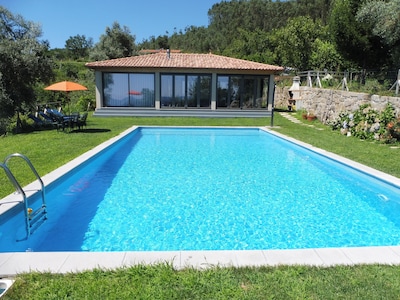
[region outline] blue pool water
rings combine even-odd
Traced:
[[[23,217],[16,209],[12,214],[0,217],[0,251],[87,251],[224,250],[285,249],[362,246],[400,245],[400,192],[396,187],[282,139],[260,129],[222,129],[140,128],[47,189],[48,219],[28,240],[15,242],[25,235]]]

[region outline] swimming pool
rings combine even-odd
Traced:
[[[49,218],[41,228],[26,241],[15,242],[24,232],[23,217],[15,213],[11,217],[1,216],[0,251],[96,251],[213,250],[287,249],[391,245],[399,245],[400,235],[398,212],[399,195],[397,187],[289,142],[262,129],[150,128],[139,128],[49,187],[47,191],[48,212]]]

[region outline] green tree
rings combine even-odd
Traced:
[[[209,25],[208,29],[213,40],[212,43],[215,47],[213,51],[218,53],[222,53],[225,48],[227,48],[231,41],[238,38],[238,28],[245,28],[245,24],[247,23],[246,16],[246,10],[247,12],[246,3],[248,1],[238,0],[233,0],[231,1],[221,1],[220,3],[214,4],[208,13],[209,21]]]
[[[389,1],[370,1],[364,4],[357,12],[356,19],[358,22],[371,24],[370,25],[372,29],[372,34],[382,39],[384,45],[392,59],[392,65],[398,68],[398,62],[400,58],[400,0],[391,0]]]
[[[313,42],[313,49],[310,58],[310,65],[312,69],[321,70],[328,69],[326,70],[336,71],[345,67],[343,59],[336,49],[335,45],[328,41],[324,41],[318,38]]]
[[[271,51],[270,39],[269,35],[265,31],[258,29],[253,31],[249,31],[242,29],[238,29],[239,33],[239,37],[232,42],[224,51],[223,54],[232,57],[265,63],[274,63],[274,55]]]
[[[238,37],[237,29],[242,29],[248,31],[261,30],[267,32],[285,26],[289,18],[297,17],[299,10],[297,1],[283,1],[261,0],[232,0],[230,1],[221,1],[220,3],[214,4],[208,12],[209,22],[209,28],[212,32],[212,36],[219,40],[219,44],[220,50],[224,50],[225,46]]]
[[[209,31],[204,27],[189,26],[191,27],[185,27],[185,39],[183,45],[185,50],[187,51],[205,53],[209,52],[213,48],[211,44],[211,39],[209,35]]]
[[[353,62],[363,68],[371,68],[382,67],[387,58],[387,51],[383,48],[382,39],[372,34],[371,24],[364,22],[358,22],[356,18],[356,14],[361,7],[364,1],[356,0],[335,0],[332,5],[332,7],[329,24],[330,32],[339,52],[344,58]]]
[[[280,65],[296,68],[300,70],[306,70],[311,68],[311,56],[314,49],[315,48],[314,43],[317,38],[325,40],[327,28],[318,21],[314,22],[310,17],[298,17],[288,21],[287,25],[284,27],[274,31],[271,36],[271,42],[274,47],[273,50],[276,56],[276,63]]]
[[[138,44],[138,49],[157,49],[156,37],[153,35],[148,38],[149,39],[144,39],[143,41]]]
[[[72,59],[86,58],[89,54],[89,50],[93,47],[93,42],[92,38],[86,38],[85,35],[75,35],[77,36],[70,37],[65,43],[65,47],[68,51],[69,55]]]
[[[314,20],[315,21],[320,20],[325,26],[327,23],[330,10],[331,0],[297,0],[296,3],[295,7],[296,12],[296,16],[308,16]]]
[[[168,49],[169,47],[169,42],[168,35],[166,34],[161,36],[161,35],[157,37],[155,42],[158,47],[158,48],[163,49]]]
[[[114,22],[111,28],[107,26],[105,34],[101,35],[99,41],[90,52],[90,60],[103,60],[119,58],[131,56],[135,54],[135,36],[131,34],[129,28],[125,26],[122,29],[118,22]]]
[[[49,47],[48,42],[44,42],[38,40],[41,35],[41,29],[39,25],[25,20],[20,15],[14,15],[0,5],[0,118],[7,119],[14,115],[16,111],[19,112],[25,107],[30,107],[35,103],[36,99],[34,91],[34,87],[39,81],[48,82],[53,75],[52,70],[52,62],[48,56],[48,51]]]

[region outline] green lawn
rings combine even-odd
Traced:
[[[174,270],[168,263],[152,266],[137,266],[116,270],[97,270],[75,274],[58,275],[43,273],[31,273],[18,275],[14,286],[2,299],[396,299],[400,298],[400,267],[372,265],[358,266],[341,266],[326,268],[292,266],[249,268],[214,268],[202,271],[189,268],[184,270]],[[12,153],[19,152],[29,157],[42,176],[113,136],[134,125],[213,126],[264,126],[270,124],[270,119],[240,119],[164,118],[98,118],[90,117],[88,121],[88,131],[65,133],[54,130],[36,132],[0,138],[0,160]],[[305,122],[304,126],[293,123],[276,114],[274,130],[316,146],[347,157],[398,177],[400,177],[399,149],[373,142],[362,141],[352,137],[345,137],[316,122],[310,123]],[[13,191],[3,173],[0,179],[0,198]],[[14,169],[21,169],[17,177],[25,185],[33,179],[16,164]]]
[[[9,294],[5,296],[3,300],[14,299],[55,299],[181,299],[253,299],[325,299],[399,299],[400,294],[399,267],[374,265],[366,266],[342,266],[326,268],[291,266],[248,268],[214,268],[202,271],[189,268],[177,271],[167,264],[162,264],[153,266],[136,266],[124,269],[104,271],[98,270],[74,274],[57,275],[45,273],[34,273],[19,275]]]

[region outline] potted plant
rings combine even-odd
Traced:
[[[307,115],[307,120],[309,121],[313,121],[318,118],[314,115],[315,114],[309,113]]]

